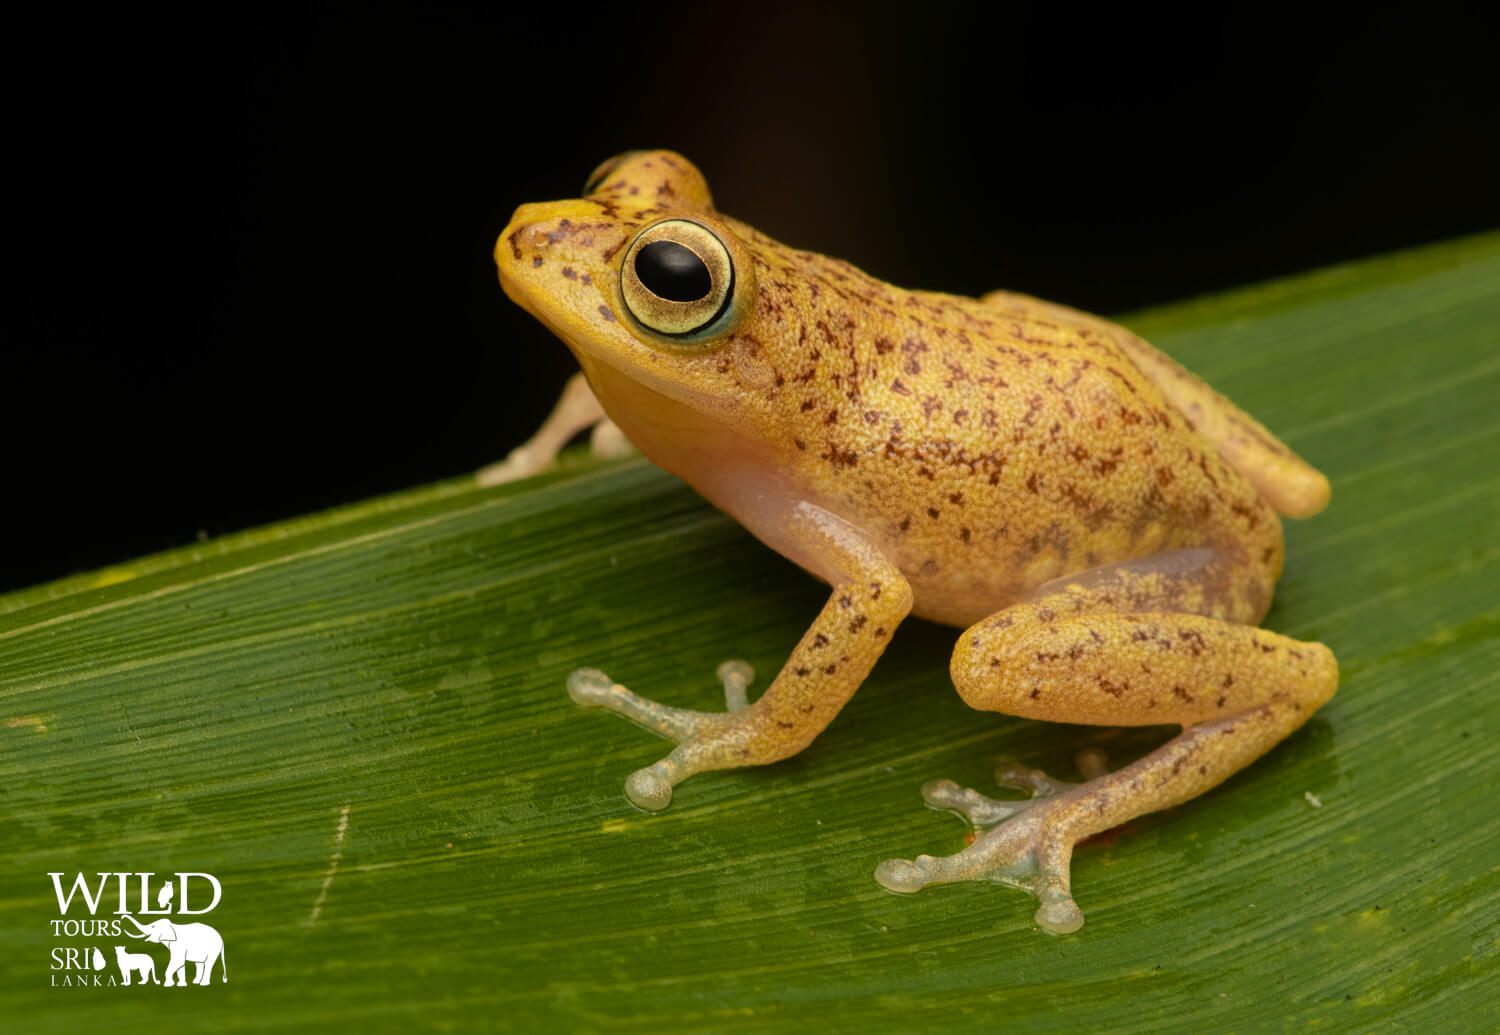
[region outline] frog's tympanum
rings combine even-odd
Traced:
[[[874,876],[887,889],[911,893],[930,883],[985,879],[1024,888],[1039,897],[1038,925],[1055,934],[1076,931],[1084,920],[1070,892],[1070,859],[1075,843],[1144,813],[1180,804],[1219,784],[1301,726],[1335,691],[1339,674],[1330,649],[1258,628],[1284,564],[1280,515],[1315,515],[1330,498],[1327,480],[1226,399],[1127,329],[1071,309],[1004,291],[976,299],[894,288],[839,260],[790,248],[715,210],[704,176],[679,154],[658,151],[623,154],[598,168],[579,199],[520,206],[495,250],[504,292],[566,342],[583,368],[543,431],[483,480],[535,470],[572,434],[607,417],[651,460],[686,481],[765,543],[832,586],[828,599],[764,694],[748,703],[749,666],[737,661],[719,667],[728,705],[722,714],[673,708],[639,697],[592,668],[573,672],[567,688],[578,703],[610,709],[677,743],[663,759],[627,778],[626,795],[641,809],[665,809],[676,785],[697,772],[777,762],[805,749],[851,698],[908,614],[960,628],[950,676],[969,705],[1031,719],[1112,726],[1180,725],[1183,732],[1146,757],[1110,773],[1096,752],[1080,758],[1084,782],[1069,785],[1024,767],[1003,767],[996,779],[1031,790],[1029,799],[1001,801],[941,780],[922,788],[928,804],[962,813],[982,832],[957,855],[881,862]]]

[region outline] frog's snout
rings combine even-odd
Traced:
[[[503,276],[508,267],[522,265],[530,254],[531,258],[541,257],[535,253],[547,245],[551,236],[544,225],[547,221],[545,206],[532,203],[519,206],[497,241],[494,256]]]

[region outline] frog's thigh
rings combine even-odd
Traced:
[[[1329,649],[1217,616],[1242,609],[1226,596],[1233,581],[1221,577],[1215,557],[1203,550],[1205,562],[1196,574],[1191,564],[1163,565],[1158,558],[1110,568],[1104,577],[1092,572],[1053,584],[1052,591],[1002,611],[968,629],[959,640],[950,668],[957,690],[971,706],[1039,720],[1100,725],[1194,724],[1239,713],[1279,700],[1304,718],[1331,696],[1338,680],[1336,663]]]
[[[1039,793],[1027,803],[991,802],[943,783],[931,786],[928,800],[948,807],[994,811],[999,824],[954,856],[885,861],[877,870],[877,880],[892,890],[913,891],[929,883],[981,879],[998,880],[1031,890],[1041,901],[1036,922],[1053,933],[1070,933],[1084,922],[1071,894],[1070,855],[1077,841],[1138,816],[1185,802],[1230,777],[1300,726],[1337,689],[1337,665],[1329,649],[1215,616],[1235,609],[1232,580],[1215,576],[1216,561],[1203,567],[1202,592],[1193,592],[1191,556],[1116,566],[1059,582],[1030,601],[1011,607],[965,631],[950,666],[959,691],[972,706],[1043,720],[1109,725],[1182,724],[1185,731],[1152,753],[1115,772],[1096,774],[1071,790],[1027,780]],[[1186,602],[1207,613],[1159,610]]]
[[[1039,619],[1035,605],[1025,605],[1022,615],[1002,614],[1015,623],[1003,629],[981,625],[966,633],[953,659],[952,675],[961,695],[971,706],[1038,720],[1097,725],[1191,725],[1244,712],[1275,701],[1287,705],[1298,720],[1274,736],[1279,740],[1333,694],[1338,672],[1331,652],[1321,644],[1303,643],[1266,630],[1199,615],[1160,613],[1096,614]]]
[[[1104,829],[1134,815],[1186,801],[1237,772],[1297,728],[1336,691],[1337,663],[1328,648],[1207,614],[1115,608],[1165,606],[1180,602],[1192,574],[1179,565],[1174,581],[1161,580],[1161,562],[1147,560],[1139,570],[1117,565],[1103,577],[1083,576],[980,622],[962,634],[950,668],[958,691],[971,706],[1039,720],[1098,725],[1182,724],[1189,731],[1131,768],[1138,769],[1130,793],[1118,795],[1109,820],[1092,829]],[[1205,610],[1220,609],[1216,591],[1191,598]],[[1230,585],[1213,574],[1213,564],[1204,567],[1210,585]]]

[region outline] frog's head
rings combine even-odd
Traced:
[[[624,153],[602,164],[588,180],[581,199],[521,205],[499,238],[495,253],[502,288],[510,298],[540,320],[571,348],[612,417],[612,387],[626,381],[687,405],[700,413],[727,416],[743,403],[746,371],[756,371],[756,342],[743,333],[756,296],[753,250],[742,236],[744,228],[716,214],[704,176],[682,156],[667,150]]]

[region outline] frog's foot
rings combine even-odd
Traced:
[[[568,693],[575,702],[586,707],[601,707],[614,712],[659,735],[677,742],[679,746],[661,761],[635,772],[626,781],[625,788],[628,799],[639,808],[656,811],[666,808],[670,803],[674,786],[701,769],[701,744],[729,725],[729,717],[749,707],[747,688],[754,678],[753,668],[745,661],[729,660],[718,666],[717,675],[723,685],[727,713],[712,713],[667,706],[636,695],[597,669],[581,668],[571,673],[567,681]]]
[[[1087,782],[1077,785],[1053,779],[1041,771],[1018,765],[1001,765],[994,774],[999,785],[1032,791],[1031,799],[997,800],[948,780],[933,780],[921,788],[927,805],[961,814],[981,833],[969,847],[949,857],[919,856],[914,860],[887,859],[876,868],[875,880],[893,892],[914,893],[929,884],[984,880],[1028,890],[1041,901],[1035,919],[1041,928],[1055,934],[1068,934],[1080,929],[1085,919],[1070,893],[1070,862],[1073,845],[1085,835],[1073,836],[1083,803],[1092,798],[1095,782],[1104,779],[1103,752],[1091,750],[1080,753],[1078,765]]]

